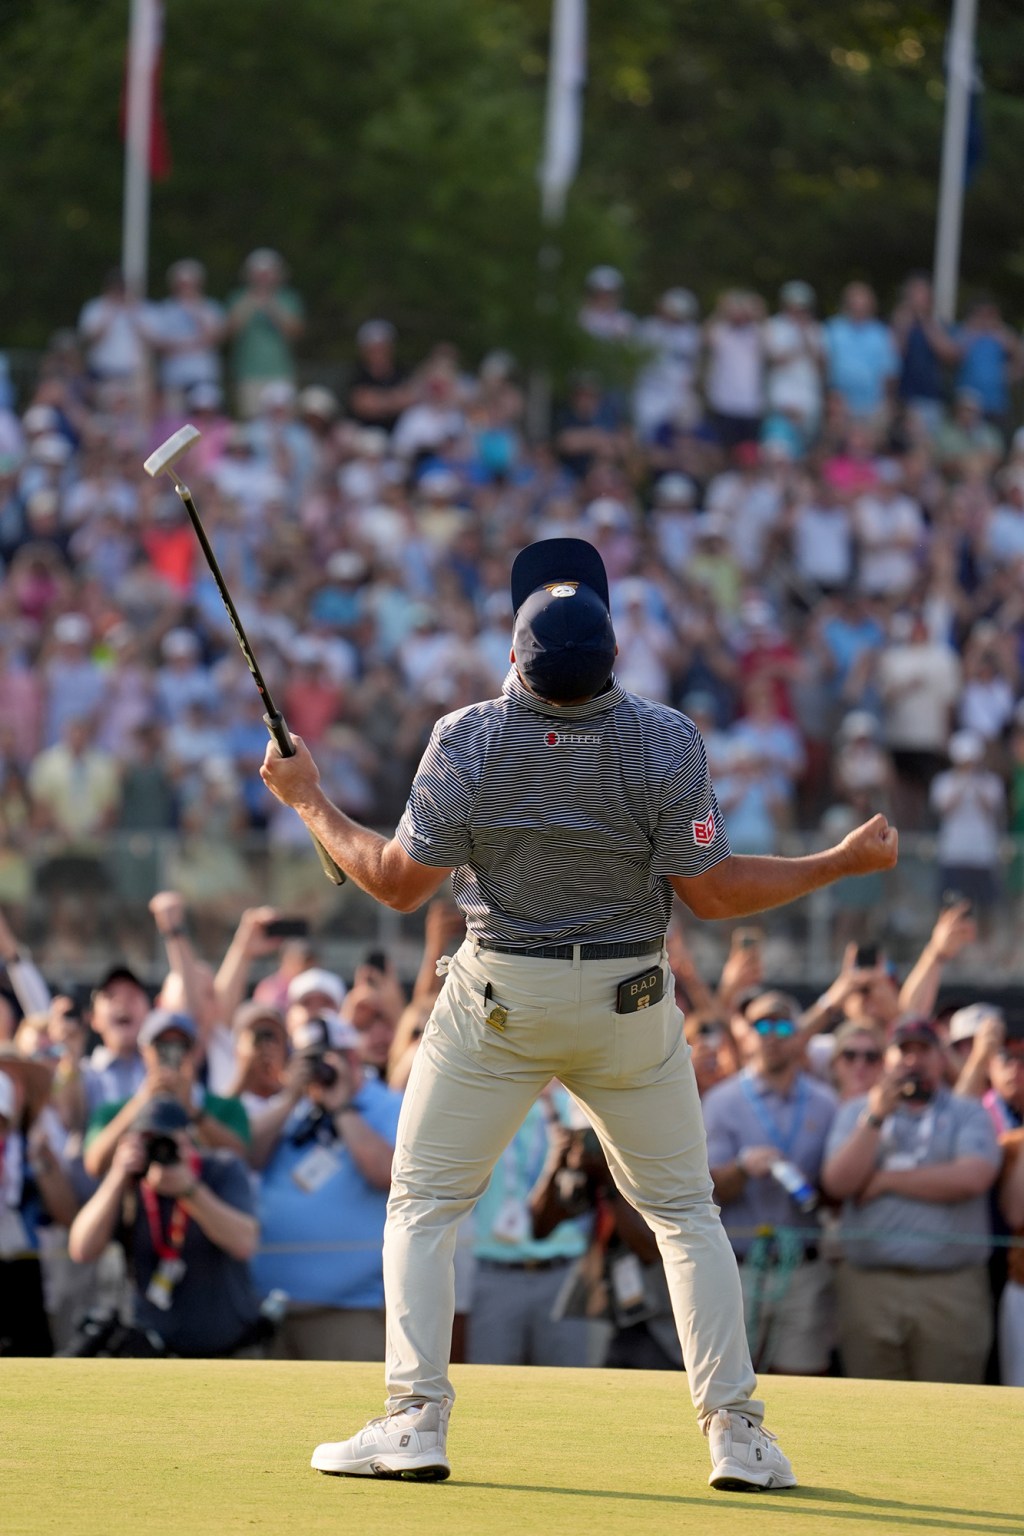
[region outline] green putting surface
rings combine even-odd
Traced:
[[[375,1536],[422,1530],[428,1536],[483,1536],[490,1533],[555,1536],[691,1532],[696,1536],[816,1536],[820,1532],[1024,1534],[1024,1390],[833,1380],[765,1379],[768,1419],[802,1481],[799,1489],[755,1495],[720,1494],[707,1487],[709,1461],[682,1378],[660,1373],[460,1367],[453,1373],[459,1397],[448,1442],[454,1475],[444,1484],[413,1484],[323,1476],[308,1469],[311,1449],[319,1440],[344,1438],[381,1409],[381,1370],[378,1366],[324,1363],[3,1360],[0,1366],[0,1531],[10,1536],[57,1532],[83,1536],[259,1532]]]

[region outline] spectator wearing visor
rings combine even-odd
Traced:
[[[73,1222],[69,1238],[70,1255],[78,1262],[92,1262],[115,1237],[125,1247],[130,1283],[129,1313],[120,1326],[118,1318],[88,1318],[79,1341],[67,1353],[113,1353],[135,1356],[170,1354],[192,1358],[245,1353],[258,1349],[260,1307],[248,1267],[259,1237],[251,1185],[244,1163],[230,1152],[201,1150],[193,1136],[190,1112],[175,1096],[157,1093],[138,1109],[119,1136],[104,1180]]]
[[[836,1102],[832,1090],[802,1069],[803,1045],[799,1029],[800,1010],[796,1000],[781,992],[764,992],[747,1006],[749,1056],[742,1072],[710,1089],[703,1100],[710,1170],[725,1227],[739,1260],[751,1353],[758,1368],[794,1374],[823,1374],[828,1370],[832,1345],[830,1276],[819,1251],[817,1204],[820,1169]]]
[[[840,1228],[841,1259],[837,1282],[840,1349],[847,1374],[866,1378],[981,1383],[992,1338],[992,1311],[987,1270],[991,1233],[987,1197],[1001,1163],[995,1133],[983,1106],[974,1099],[952,1094],[945,1085],[945,1063],[940,1037],[928,1018],[912,1017],[901,1019],[891,1032],[882,1079],[865,1095],[840,1104],[830,1136],[822,1176],[822,1187],[832,1199],[844,1202]]]

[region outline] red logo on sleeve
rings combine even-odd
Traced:
[[[692,827],[695,843],[701,846],[706,846],[713,842],[716,831],[714,812],[710,812],[704,821],[693,820]]]

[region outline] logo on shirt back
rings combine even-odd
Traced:
[[[692,828],[695,843],[701,846],[707,846],[713,842],[716,831],[714,812],[710,812],[705,820],[692,820]]]
[[[569,744],[594,745],[601,743],[603,739],[601,733],[572,732],[549,730],[544,733],[543,740],[549,746]]]

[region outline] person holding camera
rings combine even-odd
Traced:
[[[273,1350],[280,1359],[383,1360],[385,1349],[382,1240],[401,1097],[365,1073],[360,1058],[361,1037],[353,1026],[330,1011],[294,1024],[285,1102],[267,1112],[259,1128],[263,1139],[271,1116],[277,1117],[277,1137],[270,1141],[261,1178],[260,1211],[263,1247],[253,1269],[260,1292],[282,1289],[291,1299]]]
[[[73,1220],[68,1249],[76,1262],[94,1261],[113,1238],[125,1246],[130,1282],[130,1311],[124,1327],[112,1326],[109,1352],[128,1355],[168,1354],[196,1358],[234,1354],[255,1347],[260,1333],[260,1307],[249,1269],[259,1235],[249,1174],[239,1158],[224,1150],[201,1150],[192,1133],[192,1118],[186,1106],[176,1096],[156,1092],[135,1112],[129,1126],[120,1133],[108,1169],[98,1189]],[[101,1352],[88,1346],[95,1324],[68,1353]]]
[[[970,902],[982,939],[988,935],[992,910],[999,896],[1000,839],[1007,820],[1006,793],[1001,777],[986,767],[986,742],[976,730],[958,730],[949,738],[948,749],[950,767],[936,776],[930,787],[930,802],[938,820],[937,848],[939,890],[954,892],[961,902]]]
[[[890,1032],[883,1077],[864,1095],[840,1104],[828,1142],[821,1178],[823,1190],[843,1206],[839,1237],[842,1257],[837,1274],[839,1345],[846,1373],[863,1378],[982,1383],[992,1336],[992,1306],[987,1269],[990,1241],[989,1191],[998,1176],[1001,1160],[995,1132],[984,1106],[974,1098],[951,1093],[945,1083],[945,1059],[939,1034],[927,1018],[906,1016]]]
[[[83,1159],[86,1172],[94,1179],[102,1178],[109,1169],[118,1144],[150,1100],[159,1096],[173,1097],[183,1108],[200,1144],[207,1148],[224,1150],[244,1159],[249,1141],[249,1127],[245,1110],[238,1099],[230,1099],[204,1092],[196,1080],[198,1037],[196,1027],[190,1015],[155,1008],[148,1014],[137,1036],[144,1072],[142,1082],[130,1098],[103,1104],[93,1113],[86,1130]]]

